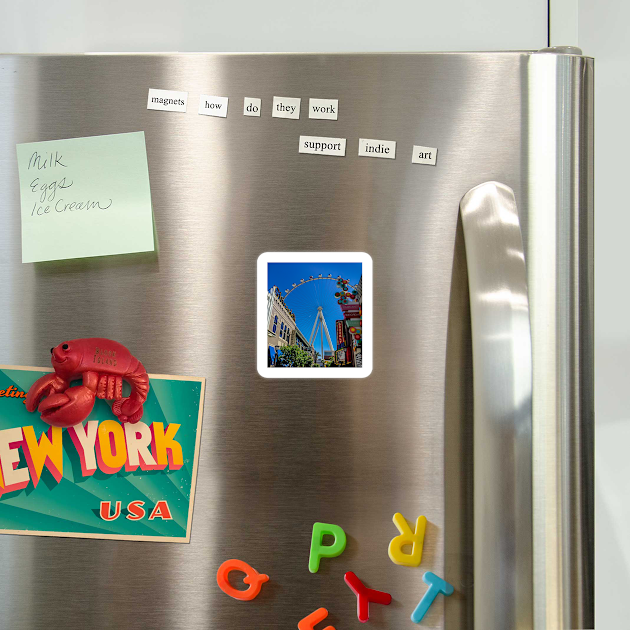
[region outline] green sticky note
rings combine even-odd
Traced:
[[[22,263],[154,251],[152,208],[144,132],[129,133],[18,144],[17,153],[21,200],[22,236]]]

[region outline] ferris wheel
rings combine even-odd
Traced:
[[[358,292],[356,286],[340,276],[334,277],[330,274],[326,275],[321,274],[302,278],[284,290],[283,298],[286,305],[294,314],[296,318],[296,323],[304,336],[309,331],[308,345],[316,349],[319,348],[322,361],[324,356],[324,339],[332,354],[335,350],[329,332],[329,325],[334,325],[335,321],[343,318],[342,305],[353,303],[357,298]]]

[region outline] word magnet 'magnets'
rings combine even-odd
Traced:
[[[396,513],[393,517],[393,521],[400,532],[400,535],[395,537],[390,543],[388,550],[389,557],[395,564],[416,567],[421,563],[424,537],[426,528],[427,519],[423,516],[418,516],[414,534],[402,514]],[[412,545],[412,550],[410,554],[404,553],[402,550],[405,545]]]

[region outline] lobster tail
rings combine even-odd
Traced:
[[[132,392],[129,398],[136,398],[142,405],[146,401],[150,387],[148,374],[140,361],[134,358],[133,360],[136,364],[134,369],[129,373],[125,375],[125,379],[131,384]]]
[[[112,409],[121,422],[127,422],[134,423],[140,420],[143,414],[143,405],[147,398],[150,386],[149,382],[149,378],[143,365],[138,359],[133,357],[129,372],[124,375],[124,379],[130,383],[131,387],[131,392],[130,396],[114,402]]]

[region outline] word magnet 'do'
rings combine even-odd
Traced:
[[[389,557],[395,564],[416,567],[421,563],[424,537],[426,528],[427,519],[423,516],[418,516],[414,534],[402,514],[396,513],[393,517],[393,522],[401,533],[391,541],[388,550]],[[412,545],[412,550],[410,554],[404,553],[402,550],[405,545]]]
[[[235,559],[231,559],[224,562],[219,568],[217,574],[217,583],[221,590],[232,598],[244,601],[251,601],[260,593],[263,583],[269,580],[269,576],[263,574],[259,574],[256,570],[246,563],[240,560]],[[246,574],[243,583],[250,585],[248,589],[244,590],[240,590],[233,587],[229,582],[228,574],[232,571],[240,571]]]
[[[312,532],[312,536],[309,560],[309,571],[314,574],[319,570],[319,566],[321,558],[325,557],[329,558],[336,557],[342,554],[346,546],[346,536],[344,530],[340,527],[334,524],[314,523]],[[334,537],[334,541],[332,545],[323,546],[323,536],[330,535]]]

